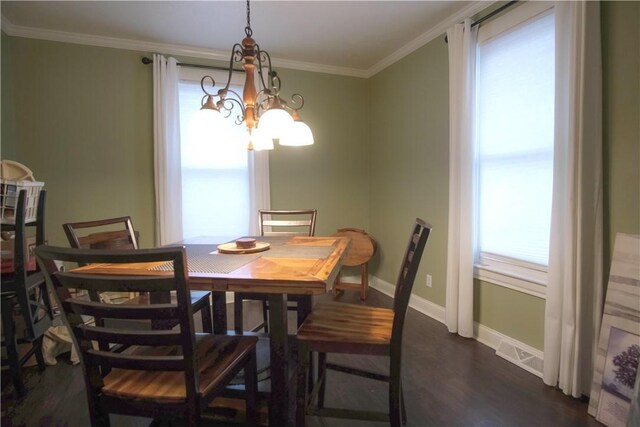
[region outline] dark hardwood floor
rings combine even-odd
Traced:
[[[557,389],[545,386],[539,378],[495,355],[494,350],[472,339],[465,339],[449,333],[444,325],[410,308],[405,326],[403,368],[403,381],[409,426],[597,426],[602,425],[587,413],[587,403],[567,396]],[[1,426],[89,426],[81,367],[69,364],[68,356],[62,355],[56,366],[48,366],[42,374],[35,368],[26,368],[27,396],[17,401],[12,386],[4,372],[2,376]],[[351,408],[384,410],[387,405],[387,391],[383,383],[329,371],[327,391],[327,405]],[[334,356],[332,360],[338,360],[342,363],[386,372],[388,359],[379,357],[342,357]],[[354,426],[385,426],[381,423],[309,417],[308,425],[313,427]],[[122,416],[111,416],[112,426],[125,427],[148,426],[152,420]],[[390,307],[391,299],[376,291],[371,291],[367,304]],[[338,298],[350,302],[358,301],[355,291]]]

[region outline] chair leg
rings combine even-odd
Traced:
[[[400,379],[396,378],[392,375],[389,386],[389,412],[391,427],[401,427],[403,423],[402,421],[401,398],[401,390]]]
[[[255,348],[251,351],[249,359],[246,364],[244,369],[245,383],[245,393],[246,405],[245,409],[246,417],[246,425],[255,426],[258,424],[257,399],[257,357]]]
[[[402,424],[405,425],[407,424],[406,405],[405,407],[403,388],[401,383],[400,388],[400,402],[401,408]]]
[[[269,334],[268,310],[268,305],[266,300],[262,300],[262,305],[263,321],[265,334]]]
[[[309,358],[311,353],[309,350],[309,345],[300,341],[298,343],[298,364],[297,371],[296,408],[296,415],[295,419],[296,427],[305,427],[305,419],[308,399],[307,377],[309,374]]]
[[[240,294],[236,294],[234,301],[234,331],[239,334],[243,333],[243,300]]]
[[[15,324],[13,314],[13,303],[8,300],[3,298],[2,303],[2,328],[4,333],[7,357],[16,394],[20,397],[25,396],[25,391],[22,373],[17,346],[17,338],[15,332]]]
[[[322,381],[321,382],[318,393],[317,404],[318,408],[324,408],[325,392],[327,379],[326,376],[327,372],[326,367],[326,353],[322,352],[318,352],[318,381]]]
[[[202,329],[204,333],[213,333],[213,324],[211,312],[211,306],[208,302],[204,307],[202,307],[200,311],[201,313]]]
[[[44,336],[41,336],[33,342],[34,351],[39,371],[44,371],[46,367],[43,354],[42,352]]]

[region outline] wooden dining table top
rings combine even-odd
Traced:
[[[268,241],[271,245],[269,250],[251,255],[223,254],[216,250],[218,244],[191,244],[187,242],[182,245],[186,248],[190,289],[239,292],[255,292],[267,294],[315,295],[327,293],[340,269],[350,245],[350,239],[342,237],[323,237],[289,236],[287,237],[255,237],[260,241]],[[116,264],[92,264],[71,270],[78,273],[118,275],[172,275],[172,272],[160,269],[162,263]],[[228,271],[198,271],[191,268],[191,257],[198,253],[197,261],[212,264],[225,261],[243,265]],[[246,262],[238,258],[228,257],[245,257]]]

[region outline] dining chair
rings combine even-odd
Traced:
[[[36,267],[35,272],[29,269],[29,249],[26,245],[27,227],[36,227],[35,245],[43,244],[45,239],[44,218],[46,191],[40,190],[37,204],[35,221],[27,223],[25,215],[27,194],[26,189],[19,192],[14,215],[14,224],[2,224],[2,232],[14,232],[14,248],[13,271],[2,274],[1,292],[2,328],[4,338],[1,344],[6,347],[6,359],[3,357],[3,365],[8,363],[13,384],[18,396],[23,396],[25,392],[22,368],[28,360],[35,356],[38,367],[41,371],[45,369],[45,365],[42,348],[44,334],[52,324],[54,315],[43,273]],[[18,344],[27,344],[31,346],[26,353],[20,355]],[[16,330],[19,323],[24,329],[20,331]]]
[[[259,227],[261,236],[313,236],[315,232],[317,210],[313,209],[307,209],[303,210],[259,210]],[[256,300],[261,301],[262,309],[262,323],[251,329],[251,332],[256,332],[262,329],[268,334],[268,298],[262,294],[244,293],[236,293],[234,297],[234,327],[236,332],[239,333],[243,331],[243,302],[246,300]],[[287,306],[288,311],[297,311],[297,303],[300,298],[311,298],[307,296],[298,297],[290,296]],[[304,320],[299,313],[297,326]]]
[[[299,329],[296,336],[298,347],[297,393],[296,404],[296,425],[300,427],[305,425],[305,415],[309,415],[380,421],[390,421],[392,427],[398,427],[406,422],[401,380],[402,332],[411,292],[421,258],[432,227],[420,219],[416,219],[402,263],[395,290],[393,309],[382,308],[336,302],[318,303]],[[329,369],[373,379],[387,382],[389,386],[388,409],[387,413],[324,407],[324,397],[327,381],[326,374]],[[389,356],[389,374],[385,375],[327,362],[326,357],[327,353],[334,353]],[[310,394],[307,386],[309,371],[309,361],[311,352],[318,352],[318,368],[317,379]],[[317,397],[317,404],[313,404]]]
[[[139,249],[139,234],[134,228],[130,216],[62,224],[71,248],[98,249],[111,249],[115,250],[126,249]],[[210,297],[211,293],[207,291],[191,291],[190,294],[194,312],[200,312],[203,332],[212,333],[212,321]],[[142,300],[145,296],[128,294],[127,299]],[[103,298],[111,298],[112,296],[103,294]],[[96,296],[93,292],[91,296],[95,300]],[[157,324],[158,320],[152,323]]]
[[[180,419],[192,426],[197,425],[207,408],[215,398],[222,395],[230,380],[240,371],[244,371],[246,412],[247,423],[254,425],[256,421],[256,401],[257,387],[255,346],[257,337],[206,334],[194,333],[193,316],[188,287],[187,262],[184,247],[174,247],[132,250],[101,250],[66,248],[43,245],[36,248],[38,263],[44,271],[47,282],[56,292],[65,323],[72,332],[72,339],[79,350],[92,426],[109,426],[109,413],[148,417],[156,419]],[[171,271],[160,271],[153,275],[104,275],[58,270],[56,262],[71,262],[79,265],[97,263],[171,263]],[[93,301],[86,297],[86,292],[121,292],[130,290],[138,292],[158,293],[158,301],[164,297],[164,303],[113,303],[105,299]],[[177,326],[154,330],[131,327],[130,319],[159,319],[167,319]],[[87,317],[113,318],[116,322],[108,328],[86,321]],[[93,341],[109,342],[107,348],[95,348]],[[177,296],[174,302],[165,297],[171,292]]]

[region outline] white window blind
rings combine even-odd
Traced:
[[[228,129],[232,134],[232,143],[221,141],[220,135],[212,130],[209,122],[198,114],[203,94],[198,75],[188,80],[182,78],[194,70],[184,73],[181,68],[181,80],[179,84],[180,124],[181,141],[183,234],[185,239],[203,236],[234,236],[249,235],[250,209],[248,152],[246,148],[246,131],[244,126],[234,126],[231,119],[237,116],[237,112],[232,113]],[[226,75],[213,76],[217,81],[226,82]],[[232,89],[241,94],[242,86],[233,86]]]
[[[494,28],[480,29],[477,56],[477,101],[478,181],[478,246],[481,258],[500,259],[501,264],[512,258],[519,268],[532,264],[546,267],[548,259],[552,190],[554,127],[554,14],[549,10],[516,24],[506,25],[506,29],[499,31]]]

